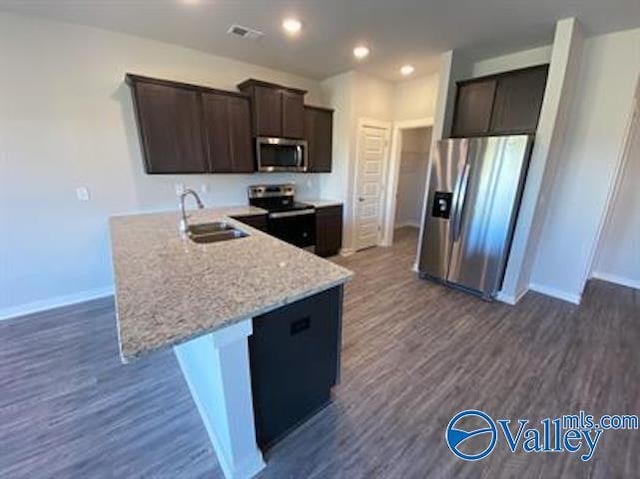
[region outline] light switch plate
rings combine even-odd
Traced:
[[[182,183],[176,183],[175,186],[175,192],[177,196],[180,196],[185,190],[185,185]]]

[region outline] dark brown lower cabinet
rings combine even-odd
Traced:
[[[318,256],[327,257],[337,255],[340,251],[342,244],[343,216],[343,205],[325,206],[316,209],[316,246],[315,251]]]
[[[233,218],[239,221],[252,227],[262,231],[267,232],[267,214],[259,214],[258,215],[242,216],[234,216]]]

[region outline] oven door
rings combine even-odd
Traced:
[[[315,209],[300,210],[275,212],[269,214],[268,223],[268,233],[286,242],[311,251],[315,250]]]
[[[303,140],[293,140],[278,138],[273,138],[259,137],[257,140],[257,159],[259,171],[267,172],[282,171],[306,171],[307,167],[307,142]]]

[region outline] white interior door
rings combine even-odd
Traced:
[[[388,142],[390,131],[390,127],[384,127],[361,125],[358,132],[358,156],[357,161],[355,207],[355,246],[356,250],[379,245],[384,219],[383,198],[386,160],[388,151]]]

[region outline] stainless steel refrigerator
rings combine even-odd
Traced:
[[[431,167],[423,236],[420,249],[419,268],[420,276],[432,279],[473,292],[487,299],[493,298],[500,289],[508,256],[532,146],[532,137],[527,135],[439,140]]]

